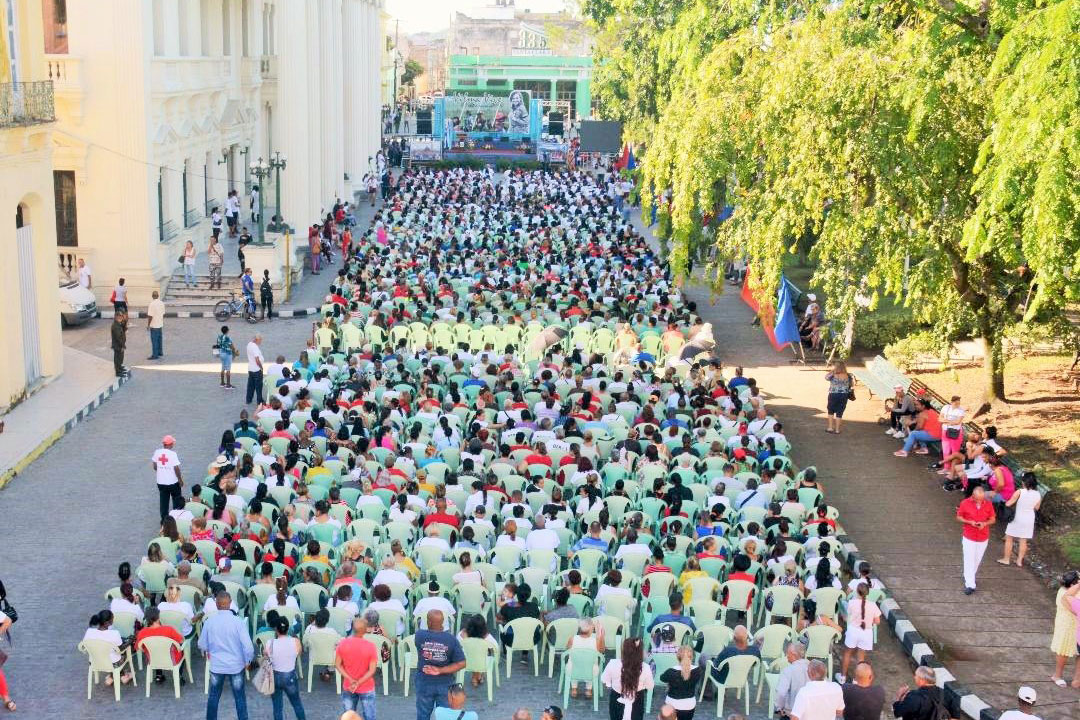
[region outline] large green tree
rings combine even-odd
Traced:
[[[628,139],[647,140],[643,174],[646,199],[666,190],[672,194],[673,262],[679,269],[704,215],[732,203],[735,215],[715,229],[722,256],[747,255],[764,295],[774,294],[784,257],[803,237],[814,237],[815,282],[828,291],[833,317],[851,318],[868,296],[871,311],[884,293],[899,298],[945,339],[962,327],[974,328],[987,344],[987,396],[1004,398],[1002,332],[1021,317],[1048,319],[1059,315],[1065,302],[1080,296],[1080,119],[1080,0],[1033,5],[1026,0],[970,5],[958,0],[771,3],[730,1],[719,6],[702,0],[592,0],[584,9],[600,30],[598,92],[605,114],[625,121]]]

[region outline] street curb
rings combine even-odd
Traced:
[[[120,378],[116,378],[110,386],[103,391],[92,401],[80,409],[40,443],[28,452],[12,467],[0,474],[0,489],[2,489],[54,444],[97,409],[128,381],[129,377],[125,376]]]
[[[957,679],[935,655],[925,637],[919,632],[888,589],[884,587],[885,596],[880,605],[883,617],[911,660],[916,666],[923,665],[934,668],[938,687],[942,688],[945,704],[952,717],[957,718],[965,716],[974,720],[997,720],[1002,712],[982,700]],[[841,534],[836,537],[842,543],[841,550],[845,562],[852,573],[857,574],[858,565],[863,561],[856,546],[847,535]]]
[[[272,311],[271,317],[285,318],[302,317],[314,315],[318,315],[320,311],[318,308],[303,308],[303,309]],[[165,313],[164,317],[176,319],[207,318],[214,318],[214,311],[173,311]],[[144,311],[133,310],[128,313],[129,319],[139,319],[147,316]],[[115,313],[111,310],[104,310],[99,313],[101,318],[112,319]]]

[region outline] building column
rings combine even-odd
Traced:
[[[344,167],[342,152],[343,133],[342,128],[342,110],[343,74],[341,44],[341,0],[319,0],[319,37],[320,59],[318,76],[322,103],[318,112],[321,129],[321,201],[328,210],[332,207],[334,198],[341,195]]]
[[[342,11],[343,121],[344,171],[350,175],[350,183],[345,192],[350,193],[348,200],[352,200],[351,192],[360,182],[364,173],[363,151],[361,146],[362,130],[361,122],[363,116],[360,110],[364,101],[360,92],[365,74],[363,61],[362,28],[363,9],[360,0],[343,0]]]
[[[276,18],[278,36],[289,40],[278,45],[278,97],[273,106],[273,134],[280,142],[279,150],[288,157],[288,166],[282,174],[282,207],[280,211],[285,222],[297,229],[298,241],[306,238],[305,229],[311,222],[319,207],[312,207],[310,173],[316,157],[310,154],[309,143],[314,132],[314,114],[310,109],[309,89],[311,85],[308,72],[308,43],[306,0],[278,0]],[[254,160],[264,153],[263,147],[252,149],[249,160]]]
[[[371,68],[368,76],[372,78],[372,84],[368,109],[374,125],[374,130],[369,137],[370,148],[369,155],[374,157],[381,148],[382,75],[381,70],[385,44],[385,35],[383,31],[383,20],[382,16],[383,0],[372,0],[372,5],[370,10],[371,24],[369,31],[368,42],[371,49]]]
[[[161,25],[163,29],[162,37],[163,41],[162,55],[166,57],[175,57],[179,55],[180,12],[179,5],[180,0],[162,0],[162,18]]]

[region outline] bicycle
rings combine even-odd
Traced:
[[[256,314],[250,301],[245,297],[238,300],[234,292],[230,292],[230,301],[221,300],[214,306],[214,317],[219,321],[224,321],[232,317],[239,315],[243,317],[246,321],[253,324],[258,322],[259,318]]]

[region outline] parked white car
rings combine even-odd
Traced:
[[[97,316],[96,298],[90,290],[81,286],[77,281],[70,280],[61,275],[59,283],[59,292],[61,315],[61,322],[63,327],[81,324]]]

